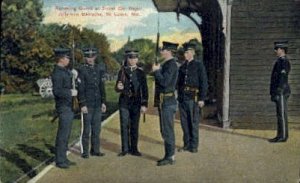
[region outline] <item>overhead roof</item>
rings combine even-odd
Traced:
[[[190,8],[190,10],[195,11],[201,8],[204,1],[208,1],[206,0],[153,0],[153,2],[159,12],[176,12],[179,4],[180,9],[185,9]]]

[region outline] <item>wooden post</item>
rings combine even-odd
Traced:
[[[223,95],[223,110],[222,108],[223,117],[222,115],[223,128],[228,128],[230,127],[229,110],[229,100],[230,94],[229,96],[230,89],[230,85],[229,81],[230,75],[230,54],[231,34],[231,16],[232,0],[228,0],[227,2],[226,13],[226,31],[225,50],[225,57],[224,70]]]

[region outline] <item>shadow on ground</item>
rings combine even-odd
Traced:
[[[16,166],[20,169],[21,169],[23,173],[31,172],[27,175],[31,178],[37,175],[37,173],[36,171],[32,171],[33,169],[33,167],[24,159],[20,158],[19,154],[13,152],[9,152],[2,149],[0,149],[0,156],[4,158],[8,161]]]

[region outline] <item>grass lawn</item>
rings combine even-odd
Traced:
[[[30,94],[15,94],[11,95],[5,95],[1,97],[0,106],[0,174],[1,182],[12,182],[16,180],[26,173],[31,172],[20,181],[25,182],[36,175],[43,167],[36,170],[33,170],[36,166],[47,160],[49,161],[45,164],[53,162],[54,152],[54,145],[57,129],[57,121],[51,123],[52,115],[54,108],[54,99],[43,99],[38,96],[33,96]],[[114,90],[115,81],[106,82],[107,103],[108,111],[103,115],[104,119],[114,112],[117,108],[118,94]],[[71,143],[76,141],[80,134],[80,122],[78,118],[73,121],[72,132],[69,142]]]

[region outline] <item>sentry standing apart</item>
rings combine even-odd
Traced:
[[[288,116],[287,101],[289,97],[291,92],[290,87],[288,83],[288,76],[291,70],[291,66],[289,61],[286,55],[288,47],[288,42],[286,41],[274,42],[274,50],[278,58],[277,59],[273,67],[273,72],[272,70],[270,89],[271,101],[275,102],[276,106],[277,124],[277,134],[275,138],[268,140],[272,143],[281,142],[286,142],[288,138]]]

